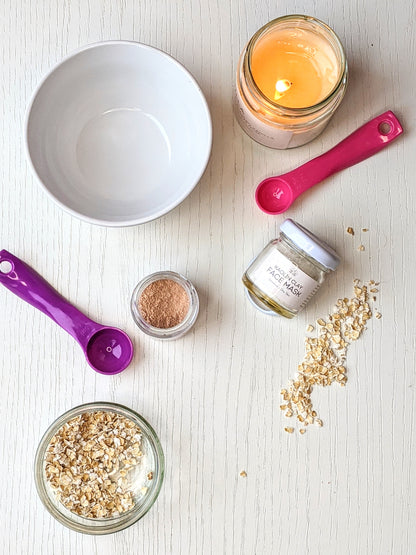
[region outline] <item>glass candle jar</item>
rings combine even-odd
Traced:
[[[244,284],[247,288],[249,297],[258,309],[271,314],[279,314],[288,318],[293,318],[307,303],[321,285],[329,272],[334,270],[338,267],[340,260],[336,252],[308,230],[293,220],[287,218],[280,227],[281,232],[279,238],[272,240],[252,262],[242,277]]]
[[[284,149],[300,146],[312,140],[322,132],[343,98],[347,83],[347,63],[342,45],[335,33],[324,23],[312,17],[301,15],[288,15],[271,21],[263,27],[251,38],[241,55],[238,67],[234,106],[237,119],[243,130],[252,138],[263,145],[277,149]]]

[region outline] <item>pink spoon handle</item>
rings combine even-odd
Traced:
[[[293,200],[303,192],[333,174],[348,167],[352,166],[372,156],[382,149],[403,132],[402,126],[392,111],[388,111],[371,120],[351,134],[329,151],[315,158],[292,171],[280,176],[284,180],[292,186]]]

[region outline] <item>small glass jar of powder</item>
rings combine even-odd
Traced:
[[[179,273],[168,271],[159,271],[148,276],[138,283],[133,292],[131,300],[131,310],[134,321],[143,332],[153,337],[163,339],[175,339],[182,336],[189,331],[195,322],[199,311],[199,299],[195,288],[191,282]]]

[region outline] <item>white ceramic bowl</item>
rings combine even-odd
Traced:
[[[204,96],[195,80],[183,66],[164,52],[140,43],[123,41],[108,41],[87,46],[66,58],[49,73],[36,90],[26,118],[26,145],[29,158],[36,174],[47,193],[65,210],[89,222],[109,226],[128,226],[147,222],[165,214],[182,202],[193,189],[203,174],[211,151],[212,131],[210,113]]]

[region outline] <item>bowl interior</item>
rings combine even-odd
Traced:
[[[38,89],[29,112],[27,123],[27,143],[30,160],[42,184],[59,204],[73,213],[86,219],[112,225],[126,225],[148,221],[168,212],[187,196],[199,180],[208,161],[211,145],[211,120],[205,99],[196,82],[180,64],[163,52],[139,43],[110,42],[90,46],[66,59],[49,74]]]

